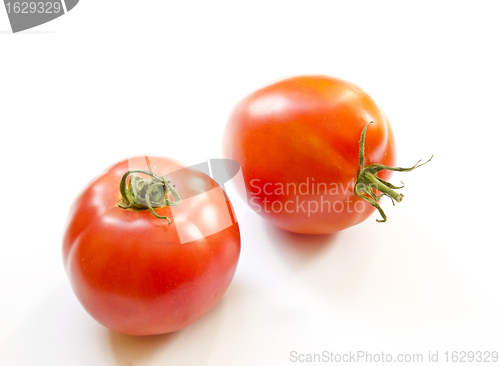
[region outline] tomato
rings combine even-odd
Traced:
[[[132,335],[145,335],[171,332],[187,326],[208,312],[224,294],[234,275],[240,254],[240,232],[230,202],[222,189],[206,174],[182,166],[168,159],[157,157],[136,157],[115,164],[92,181],[77,198],[70,210],[63,240],[63,262],[74,293],[84,308],[96,321],[113,330]],[[148,201],[151,209],[141,205],[141,201]]]
[[[417,168],[392,168],[396,157],[395,143],[392,129],[386,116],[367,93],[350,82],[327,76],[299,76],[280,81],[250,94],[237,104],[230,115],[226,127],[223,145],[224,157],[240,162],[245,184],[238,191],[252,209],[277,227],[297,233],[320,234],[336,232],[365,221],[377,208],[382,216],[382,221],[386,221],[386,217],[379,204],[382,195],[387,195],[395,201],[401,201],[403,195],[395,192],[396,187],[387,182],[392,171],[407,171]]]

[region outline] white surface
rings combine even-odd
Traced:
[[[424,360],[437,351],[444,365],[444,351],[500,351],[498,203],[496,199],[500,94],[499,5],[494,1],[469,2],[331,1],[257,1],[153,2],[84,0],[66,16],[22,34],[10,34],[5,12],[0,11],[0,100],[2,189],[0,279],[0,361],[6,365],[294,365],[291,352],[306,354],[328,352],[343,354],[364,351],[374,354],[423,354]],[[388,115],[397,139],[399,164],[405,166],[435,154],[431,164],[409,174],[394,174],[393,182],[405,181],[405,200],[395,208],[384,202],[389,221],[378,225],[374,216],[362,224],[332,236],[300,236],[278,230],[240,205],[237,211],[243,237],[241,258],[233,283],[219,304],[199,322],[174,334],[142,338],[130,337],[106,330],[87,315],[74,296],[64,273],[60,251],[62,230],[69,205],[86,182],[115,160],[142,153],[168,155],[188,164],[220,157],[222,130],[232,106],[247,93],[283,77],[311,73],[337,76],[358,84],[372,96]]]

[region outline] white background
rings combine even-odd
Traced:
[[[498,147],[500,91],[499,6],[497,1],[418,1],[307,1],[95,1],[83,0],[70,13],[54,21],[22,33],[12,35],[6,13],[0,8],[1,234],[0,279],[0,363],[7,365],[294,365],[292,354],[368,352],[374,355],[423,354],[438,352],[442,365],[447,351],[500,351],[498,201]],[[242,252],[235,279],[218,305],[197,323],[172,334],[148,337],[129,337],[105,329],[88,316],[72,293],[61,263],[61,240],[67,209],[84,184],[114,161],[138,154],[165,155],[190,164],[221,156],[222,131],[231,108],[248,93],[280,78],[303,74],[326,74],[352,81],[368,92],[387,113],[396,135],[399,165],[407,166],[435,154],[434,161],[414,172],[394,174],[393,182],[405,181],[405,200],[395,207],[383,202],[390,221],[378,225],[375,214],[362,224],[331,236],[300,236],[276,229],[235,201],[242,234]]]

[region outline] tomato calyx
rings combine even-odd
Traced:
[[[159,176],[149,171],[141,170],[130,170],[123,175],[120,184],[120,192],[123,200],[117,204],[119,208],[135,210],[143,210],[148,209],[155,217],[168,220],[168,226],[172,222],[168,217],[159,215],[155,212],[153,208],[159,208],[167,206],[177,206],[182,201],[170,180],[166,180],[163,176]],[[172,202],[167,196],[169,191],[176,200]],[[140,173],[150,176],[152,178],[143,178]],[[130,177],[128,187],[127,184],[127,177]]]
[[[369,125],[373,123],[373,120],[365,125],[361,135],[359,146],[359,161],[360,169],[358,173],[354,191],[358,197],[365,200],[378,210],[383,219],[376,219],[377,222],[387,222],[387,217],[383,210],[378,203],[383,196],[388,196],[392,201],[393,205],[395,205],[394,201],[401,202],[404,196],[393,190],[403,188],[405,184],[399,187],[383,180],[377,176],[377,173],[383,170],[386,170],[402,172],[408,172],[417,168],[430,162],[433,156],[426,162],[419,164],[421,160],[418,161],[414,166],[407,168],[395,167],[391,167],[380,164],[373,164],[365,167],[364,158],[364,150],[366,131]],[[375,191],[381,192],[376,196]]]

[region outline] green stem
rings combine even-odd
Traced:
[[[166,180],[163,176],[159,176],[149,171],[141,170],[130,170],[123,175],[119,187],[122,198],[122,202],[116,204],[121,208],[125,209],[138,210],[148,209],[155,217],[168,220],[169,226],[171,221],[168,217],[159,215],[154,211],[153,207],[158,208],[169,206],[176,206],[182,201],[176,190],[169,180]],[[171,192],[175,201],[168,200],[168,192]],[[138,174],[141,173],[152,177],[147,180]],[[127,178],[130,177],[128,187],[127,184]]]
[[[359,170],[354,190],[356,195],[360,198],[364,199],[377,209],[382,217],[382,220],[377,219],[378,222],[386,222],[387,218],[384,212],[378,203],[381,197],[386,196],[390,197],[392,201],[401,202],[404,196],[401,194],[396,192],[395,189],[399,189],[404,187],[404,185],[400,187],[395,186],[390,183],[383,180],[377,176],[377,173],[383,170],[386,170],[402,172],[409,172],[429,162],[433,156],[429,160],[424,163],[419,164],[421,160],[420,160],[413,166],[409,168],[391,167],[379,164],[365,165],[364,149],[366,132],[369,125],[373,123],[373,120],[365,125],[361,134],[359,146],[359,158],[360,170]],[[381,193],[379,196],[375,195],[375,190]]]

